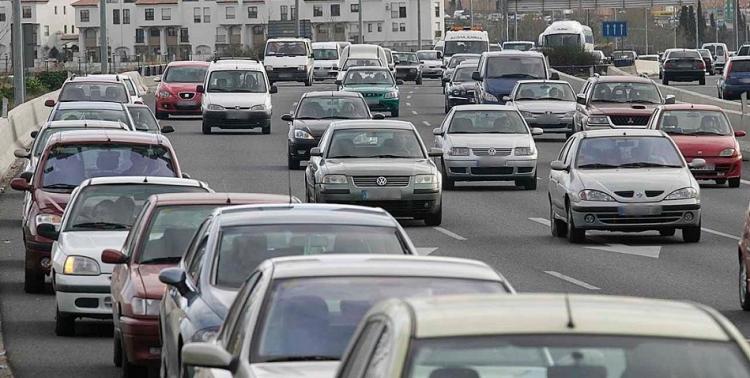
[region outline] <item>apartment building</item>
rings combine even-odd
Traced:
[[[200,59],[216,53],[226,53],[240,48],[251,49],[262,49],[266,39],[281,31],[294,34],[295,0],[107,0],[108,46],[119,62],[159,58],[166,59]],[[365,42],[396,48],[415,48],[417,44],[417,2],[420,2],[423,45],[428,46],[441,37],[444,27],[443,0],[362,0],[362,10],[358,0],[301,0],[299,16],[315,41],[349,40],[355,42],[359,34],[358,25],[359,11],[363,13]],[[79,50],[89,59],[98,60],[99,48],[99,17],[98,0],[78,0],[71,5],[75,8],[75,23],[79,36]]]

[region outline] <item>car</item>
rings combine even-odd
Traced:
[[[658,109],[649,125],[650,129],[661,130],[670,136],[676,144],[686,161],[690,162],[697,158],[705,160],[706,164],[701,168],[692,170],[693,176],[699,180],[714,180],[717,184],[722,185],[728,182],[729,187],[738,188],[741,182],[742,166],[742,153],[737,137],[741,137],[746,135],[745,131],[733,129],[723,109],[717,106],[696,104],[679,104],[675,105],[666,105]]]
[[[728,62],[730,57],[726,43],[703,43],[700,49],[706,49],[710,51],[713,55],[714,65],[717,71],[722,72],[725,66]]]
[[[493,294],[511,297],[514,291],[505,278],[484,263],[471,260],[441,257],[364,255],[278,257],[267,260],[258,268],[242,287],[215,341],[186,344],[182,350],[183,363],[189,366],[217,369],[205,372],[211,377],[225,376],[230,369],[233,377],[290,377],[302,374],[318,377],[331,377],[335,373],[339,360],[360,320],[372,305],[386,298],[419,296],[426,297],[455,294]],[[386,378],[393,375],[378,375]]]
[[[400,109],[399,85],[403,84],[403,80],[395,79],[387,67],[381,67],[369,66],[367,67],[352,67],[347,70],[342,80],[337,80],[337,85],[340,85],[340,91],[360,93],[365,99],[370,110],[375,111],[389,111],[392,117],[398,117]]]
[[[736,100],[741,98],[741,94],[750,90],[750,56],[742,56],[740,57],[732,57],[728,62],[722,74],[718,79],[717,84],[719,98],[727,100]]]
[[[528,190],[535,190],[537,186],[537,151],[532,135],[542,135],[542,129],[530,129],[519,112],[514,107],[503,105],[464,105],[453,108],[440,127],[434,129],[434,148],[439,149],[442,156],[440,169],[442,176],[442,187],[449,190],[454,188],[456,181],[514,181],[516,185]]]
[[[423,77],[428,78],[442,78],[443,74],[443,61],[442,52],[435,50],[420,50],[416,52],[417,57],[423,68],[422,73]]]
[[[51,255],[51,268],[52,284],[56,300],[55,333],[59,336],[75,336],[75,318],[89,318],[112,319],[112,299],[110,293],[110,282],[113,265],[101,261],[102,250],[121,247],[148,197],[154,194],[173,192],[206,192],[211,190],[206,184],[197,180],[169,177],[128,176],[124,177],[100,177],[86,180],[72,192],[70,201],[59,226],[51,223],[41,223],[37,225],[38,234],[53,241]]]
[[[135,130],[150,133],[163,133],[165,134],[174,132],[174,127],[167,125],[161,126],[154,114],[149,106],[142,104],[128,104],[126,107],[134,126]]]
[[[393,52],[395,67],[396,78],[406,81],[414,81],[416,85],[422,85],[422,65],[419,61],[415,53],[407,52]]]
[[[221,59],[217,58],[208,66],[205,83],[196,87],[196,92],[202,94],[202,134],[211,134],[214,127],[222,129],[246,129],[261,128],[262,134],[270,134],[271,130],[272,103],[270,95],[277,92],[276,86],[271,84],[262,64],[254,60],[232,59]]]
[[[735,326],[716,310],[700,304],[653,299],[579,294],[524,294],[512,296],[492,294],[477,294],[448,297],[391,299],[377,304],[363,317],[340,363],[336,378],[362,377],[362,372],[377,372],[384,377],[495,377],[521,374],[527,377],[616,377],[664,377],[672,374],[682,377],[713,376],[717,370],[728,376],[748,376],[749,346]]]
[[[528,51],[530,51],[535,47],[535,43],[531,41],[507,41],[502,43],[502,49],[505,50]]]
[[[505,50],[500,52],[486,53],[482,54],[478,64],[478,69],[472,74],[472,78],[475,82],[475,90],[476,104],[503,104],[502,98],[509,95],[519,80],[539,79],[544,80],[550,79],[559,81],[559,74],[551,71],[544,55],[538,52],[526,52],[510,50]]]
[[[524,80],[518,82],[508,99],[515,108],[520,111],[529,126],[533,128],[540,128],[546,133],[565,133],[567,139],[575,132],[573,121],[576,111],[576,96],[570,84],[565,81],[541,80]]]
[[[314,61],[314,54],[310,39],[304,38],[271,38],[266,41],[263,60],[263,65],[268,75],[268,80],[271,84],[281,81],[293,81],[302,82],[307,86],[311,86],[313,81]]]
[[[360,93],[338,91],[340,92],[307,92],[303,94],[300,100],[290,114],[284,114],[280,119],[289,122],[288,145],[288,169],[299,169],[301,160],[309,160],[310,149],[318,145],[320,138],[334,120],[347,119],[384,119],[383,115],[370,113],[367,103]]]
[[[743,44],[737,51],[734,55],[735,56],[750,56],[750,45],[748,44]]]
[[[87,76],[87,78],[97,80],[108,80],[118,82],[118,81],[122,82],[125,86],[128,95],[130,99],[128,103],[133,104],[143,104],[143,94],[138,88],[138,87],[129,76],[125,75],[117,74],[92,74]]]
[[[445,87],[446,79],[450,80],[453,76],[453,72],[459,64],[469,61],[469,62],[473,61],[476,65],[481,55],[479,54],[468,54],[462,53],[460,54],[455,54],[451,56],[444,68],[443,81],[443,87]]]
[[[204,83],[207,70],[210,63],[203,61],[173,61],[168,64],[163,74],[154,78],[158,84],[155,93],[155,114],[157,119],[168,119],[171,115],[178,116],[184,115],[195,116],[202,115],[201,107],[202,99],[202,94],[196,91],[196,86],[200,84]]]
[[[395,77],[396,76],[396,72],[395,61],[393,55],[393,50],[392,50],[388,48],[383,48],[386,54],[385,53],[386,58],[386,62],[389,69],[394,76]]]
[[[659,55],[657,54],[648,54],[646,55],[639,55],[636,60],[647,61],[659,61]],[[600,50],[594,50],[595,54],[598,51],[602,51]]]
[[[58,95],[58,100],[50,99],[45,100],[45,106],[50,107],[54,107],[57,102],[73,102],[77,101],[110,102],[121,103],[126,104],[131,102],[131,98],[123,81],[121,80],[114,80],[109,77],[119,78],[119,75],[107,75],[105,77],[91,76],[74,76],[66,80],[63,84]]]
[[[740,306],[743,311],[750,311],[750,278],[748,275],[748,270],[750,262],[750,206],[745,209],[744,222],[742,228],[741,236],[738,241],[738,248],[737,246],[739,268],[738,271],[738,289],[740,302]]]
[[[713,56],[712,56],[710,51],[706,49],[699,49],[698,51],[700,54],[704,62],[706,70],[706,73],[712,76],[715,75],[714,63]]]
[[[687,164],[674,143],[663,131],[643,129],[616,129],[587,131],[574,134],[565,144],[556,159],[551,164],[548,185],[549,206],[552,236],[567,237],[571,243],[580,243],[585,241],[587,230],[599,230],[633,232],[656,230],[663,236],[673,236],[677,228],[681,229],[683,240],[689,243],[699,242],[701,235],[701,211],[700,188],[690,170],[700,168],[706,164],[704,159],[694,159]]]
[[[671,49],[665,56],[662,66],[662,83],[667,86],[670,81],[698,81],[700,85],[705,85],[706,66],[702,56],[696,49]]]
[[[444,78],[445,92],[445,100],[444,110],[447,115],[454,106],[459,105],[473,104],[475,101],[475,82],[471,77],[473,73],[477,68],[477,64],[471,61],[459,64],[452,72],[452,76],[446,80]]]
[[[318,147],[311,149],[311,158],[305,173],[306,202],[323,203],[338,203],[381,207],[397,217],[410,217],[423,220],[427,225],[438,226],[442,220],[441,176],[435,164],[429,157],[440,156],[440,151],[427,151],[415,126],[407,121],[335,121],[323,136]]]
[[[644,77],[628,76],[616,76],[596,76],[589,78],[576,97],[577,106],[574,121],[575,131],[614,128],[645,128],[649,121],[656,107],[663,104],[672,104],[676,101],[673,95],[664,96],[652,80]]]
[[[216,209],[198,230],[177,267],[163,270],[160,274],[160,281],[169,285],[160,305],[160,332],[162,343],[162,377],[182,377],[185,370],[180,358],[180,348],[193,342],[209,340],[215,336],[240,288],[261,262],[271,257],[344,253],[416,254],[416,249],[396,220],[383,210],[340,205],[318,205],[290,203],[282,205],[251,205]],[[307,256],[316,259],[321,256]]]
[[[314,57],[314,67],[313,76],[316,81],[328,79],[333,79],[335,80],[338,75],[338,62],[340,54],[343,48],[338,42],[315,42],[311,44]]]
[[[634,65],[638,55],[635,51],[631,50],[618,50],[611,53],[610,59],[612,63],[615,67],[625,67]]]
[[[59,102],[54,105],[46,121],[92,121],[96,120],[114,122],[120,122],[128,126],[129,129],[135,130],[134,124],[125,104],[116,102],[77,101],[75,102]]]
[[[606,64],[608,63],[608,59],[602,50],[595,50],[591,53],[594,57],[594,63],[598,65]]]
[[[352,67],[366,66],[385,67],[389,69],[388,58],[385,49],[379,45],[367,44],[354,44],[345,47],[341,52],[338,65],[340,69],[336,80],[343,80],[344,77],[347,70]]]
[[[161,359],[158,315],[161,299],[167,287],[158,280],[159,271],[176,266],[198,228],[208,215],[217,207],[280,202],[289,200],[279,195],[231,193],[206,193],[194,192],[158,194],[149,197],[123,244],[100,252],[103,263],[115,265],[111,273],[112,315],[114,326],[114,339],[113,358],[116,365],[122,368],[122,375],[128,377],[144,376],[145,367],[159,366]]]
[[[48,223],[59,227],[65,208],[70,198],[71,192],[84,180],[95,177],[120,176],[183,177],[182,172],[172,145],[164,135],[118,130],[99,130],[91,129],[59,132],[52,135],[39,159],[37,166],[44,169],[35,169],[34,174],[11,179],[11,187],[16,190],[32,193],[30,206],[23,219],[22,226],[25,250],[25,262],[24,291],[31,293],[39,293],[43,288],[45,274],[49,273],[51,264],[50,255],[53,241],[39,234],[37,228],[39,224]]]

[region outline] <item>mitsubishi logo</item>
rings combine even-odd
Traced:
[[[493,148],[489,148],[488,151],[488,155],[493,156],[497,155],[496,154],[496,150]]]
[[[380,186],[384,186],[387,184],[387,180],[385,177],[381,176],[378,176],[376,180],[376,185]]]
[[[634,124],[634,121],[632,117],[628,118],[628,119],[627,123],[631,125]]]

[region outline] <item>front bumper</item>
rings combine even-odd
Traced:
[[[289,156],[291,156],[298,160],[309,160],[310,156],[309,153],[312,148],[318,146],[319,141],[314,139],[313,140],[307,139],[296,139],[288,140],[288,150]]]
[[[476,156],[464,157],[450,157],[446,156],[444,160],[446,171],[444,174],[454,180],[465,181],[512,181],[518,179],[535,177],[537,161],[536,156],[527,158],[509,156],[505,157]]]
[[[664,71],[663,76],[669,80],[674,81],[693,81],[705,78],[705,70],[678,70],[674,71]]]
[[[280,68],[280,69],[267,70],[267,74],[269,81],[273,82],[290,81],[304,81],[308,80],[309,76],[309,71],[301,71],[295,68],[291,69]]]
[[[643,203],[618,203],[586,201],[572,204],[572,216],[576,227],[589,230],[631,231],[635,232],[642,231],[694,227],[700,225],[701,211],[700,202],[694,199],[680,200]]]
[[[196,95],[191,99],[187,100],[179,99],[173,96],[168,98],[163,98],[157,97],[155,101],[155,111],[172,115],[199,115],[202,113],[201,108],[201,97]]]
[[[529,126],[530,127],[535,127],[543,129],[546,132],[570,132],[574,130],[573,120],[572,116],[559,115],[557,114],[551,113],[524,118]]]
[[[450,95],[446,96],[446,100],[448,107],[451,107],[459,105],[475,104],[475,98],[473,93],[465,96],[460,96]]]
[[[351,185],[340,188],[336,186],[319,185],[317,198],[320,203],[330,203],[347,204],[382,208],[396,217],[411,217],[418,218],[437,213],[441,206],[441,194],[439,189],[423,193],[415,193],[412,185],[404,187],[388,187],[384,188],[374,187],[358,187]]]
[[[159,334],[159,324],[158,319],[145,319],[120,316],[120,327],[125,350],[128,357],[128,361],[137,365],[154,365],[160,363],[161,344]]]
[[[112,315],[112,298],[110,292],[110,280],[111,274],[107,273],[94,276],[86,276],[68,275],[56,273],[54,279],[54,287],[56,294],[56,300],[59,311],[63,313],[86,317],[109,319]]]
[[[336,79],[339,73],[338,69],[330,67],[314,67],[313,74],[314,79],[322,80],[327,79]]]
[[[271,111],[262,111],[240,110],[224,109],[226,110],[203,110],[203,122],[212,127],[216,127],[224,129],[237,129],[262,127],[270,125]]]
[[[426,67],[428,66],[422,68],[422,77],[439,78],[437,77],[442,78],[443,74],[443,69],[440,67]]]
[[[691,172],[697,180],[710,180],[736,178],[741,177],[742,167],[742,155],[734,157],[699,157],[706,160],[706,166],[701,169],[691,169]],[[685,158],[689,162],[698,157],[694,156]]]

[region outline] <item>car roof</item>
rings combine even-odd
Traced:
[[[730,59],[734,61],[745,60],[750,60],[750,56],[746,56],[748,55],[744,56],[732,56]]]
[[[470,105],[458,105],[453,107],[457,112],[462,111],[516,111],[515,107],[509,105],[487,104],[472,104]]]
[[[534,79],[532,80],[521,80],[517,82],[517,84],[521,84],[540,83],[544,83],[561,84],[570,85],[567,81],[561,80],[552,80],[538,79]]]
[[[67,82],[104,82],[109,83],[122,82],[116,79],[117,75],[90,75],[88,76],[75,76],[68,79]]]
[[[268,263],[273,266],[274,278],[328,277],[335,276],[397,276],[459,278],[502,282],[506,281],[498,273],[484,263],[474,260],[444,257],[405,255],[343,254],[329,254],[327,255],[317,255],[282,257],[270,259]]]
[[[81,187],[97,185],[135,184],[158,185],[185,186],[189,186],[202,188],[210,190],[204,182],[198,180],[173,177],[147,176],[111,176],[107,177],[99,177],[87,179],[81,183]]]
[[[67,102],[63,101],[57,103],[57,109],[81,109],[104,110],[121,110],[124,104],[117,102],[108,102],[86,101],[75,101]]]
[[[303,98],[310,97],[350,97],[355,98],[361,95],[357,92],[335,91],[315,91],[311,92],[307,92],[302,95]]]
[[[50,139],[47,145],[58,144],[64,144],[80,142],[90,143],[91,142],[116,142],[121,143],[150,145],[157,144],[171,146],[171,143],[164,135],[144,132],[119,130],[97,129],[90,129],[88,130],[72,130],[55,133]]]
[[[206,61],[171,61],[167,66],[167,67],[174,66],[192,66],[207,67],[211,64],[210,63]]]
[[[608,137],[629,136],[638,137],[642,136],[659,137],[667,137],[667,135],[660,130],[636,128],[617,128],[613,129],[604,129],[585,131],[582,133],[584,138]]]
[[[680,338],[725,341],[730,340],[730,334],[713,311],[699,304],[666,300],[602,295],[562,294],[524,294],[514,295],[478,294],[424,298],[408,298],[390,301],[404,303],[414,320],[413,331],[417,338],[446,337],[469,335],[514,334],[590,334],[636,336]],[[374,313],[386,307],[384,303],[370,312]]]
[[[191,193],[170,193],[160,194],[152,196],[152,201],[157,206],[182,205],[226,205],[224,206],[247,204],[278,203],[281,201],[288,201],[288,196],[259,193],[208,193],[195,192]]]
[[[595,79],[599,82],[619,82],[640,83],[654,83],[650,78],[646,78],[638,76],[622,75],[608,75],[606,76],[600,76]]]
[[[267,40],[267,42],[276,41],[274,42],[293,41],[311,41],[307,38],[287,37],[282,37],[278,38],[271,38]]]
[[[338,42],[313,42],[312,45],[313,49],[318,48],[338,48],[339,45]]]
[[[97,129],[128,129],[127,125],[121,122],[117,121],[89,120],[58,120],[47,122],[44,126],[44,128],[67,128],[84,129],[88,128]]]
[[[468,60],[460,63],[455,68],[475,67],[478,67],[478,60]]]
[[[395,129],[414,130],[415,128],[411,122],[394,120],[342,120],[340,121],[335,121],[330,124],[329,128],[333,130],[344,129],[359,129],[376,128],[380,129],[385,128]]]
[[[389,67],[377,66],[354,66],[348,69],[352,71],[362,70],[371,71],[369,70],[374,70],[389,71]],[[356,57],[353,59],[363,59],[361,58],[356,58]],[[371,59],[375,59],[377,58],[373,58]]]
[[[123,104],[128,108],[146,108],[150,110],[150,108],[148,105],[142,104],[131,104],[127,103],[129,104]]]
[[[487,57],[514,56],[525,56],[545,58],[542,53],[535,51],[524,51],[514,50],[508,49],[508,50],[488,52],[482,53]]]
[[[695,104],[682,103],[678,104],[661,105],[663,110],[697,110],[714,111],[718,111],[725,112],[722,108],[714,105],[702,104]]]
[[[214,214],[223,226],[235,226],[261,224],[332,224],[384,227],[397,227],[397,221],[385,211],[381,209],[347,205],[329,204],[312,204],[290,203],[288,195],[267,195],[269,200],[273,200],[277,204],[239,206],[227,207],[215,210]]]
[[[255,60],[229,59],[219,60],[211,62],[209,66],[209,70],[217,70],[221,69],[226,70],[231,70],[233,65],[235,69],[254,69],[264,71],[264,66],[259,62]]]

